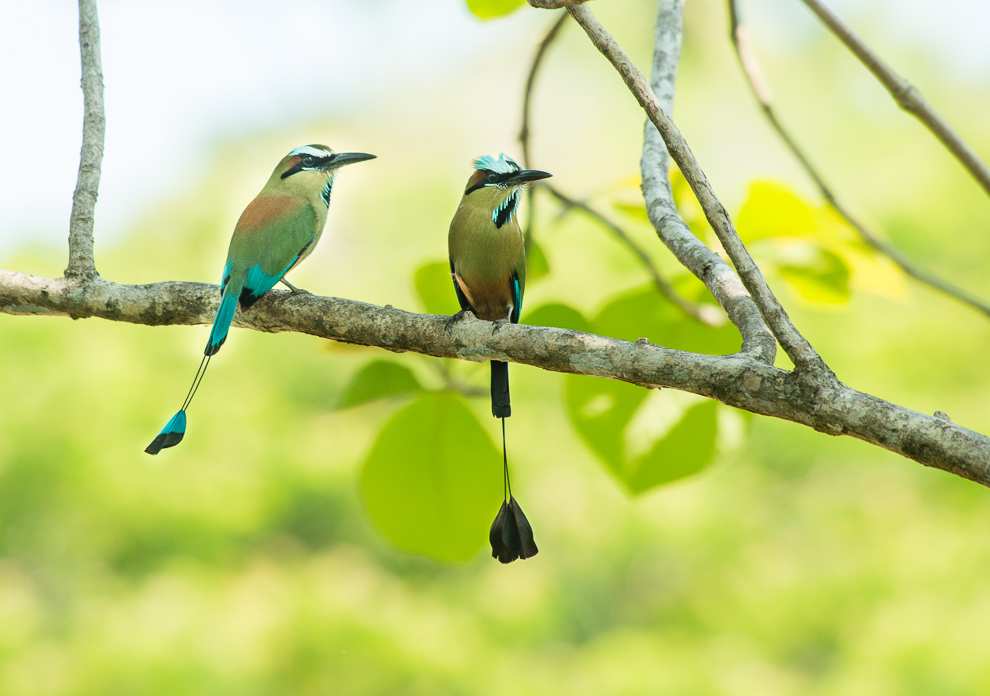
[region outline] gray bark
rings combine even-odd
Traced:
[[[83,141],[81,150],[80,163],[69,226],[69,259],[65,277],[97,276],[93,251],[94,245],[95,207],[98,195],[105,136],[105,124],[100,39],[96,0],[79,0],[80,24],[80,44],[84,101]]]

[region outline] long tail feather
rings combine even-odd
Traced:
[[[503,418],[511,416],[511,412],[509,388],[508,363],[497,361],[491,361],[491,393],[492,413],[494,417]]]
[[[237,304],[237,293],[231,292],[225,292],[221,300],[219,308],[213,324],[207,345],[204,352],[206,356],[211,356],[217,353],[225,341],[227,337],[235,312]]]
[[[210,356],[204,356],[201,362],[185,399],[180,409],[170,420],[144,451],[149,454],[156,456],[162,449],[175,446],[183,439],[186,429],[186,410],[190,404],[204,376],[210,361]]]
[[[504,482],[503,489],[504,499],[507,500],[512,497],[510,480],[507,461],[507,454],[505,428],[505,419],[501,417],[503,454],[503,472]]]
[[[186,428],[186,413],[183,408],[175,414],[168,422],[162,430],[154,439],[145,450],[146,454],[157,455],[162,449],[175,446],[183,439]]]
[[[504,492],[505,498],[491,527],[489,537],[492,550],[492,557],[506,564],[518,559],[526,559],[536,555],[538,551],[531,525],[512,494],[509,479],[505,439],[505,421],[502,417]]]

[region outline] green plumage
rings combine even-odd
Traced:
[[[455,282],[468,301],[471,308],[479,319],[492,321],[508,319],[513,312],[518,315],[525,284],[526,267],[522,232],[514,215],[499,228],[493,220],[493,211],[511,195],[517,195],[510,189],[484,187],[463,196],[449,228],[448,243],[451,264]],[[512,277],[518,278],[519,287],[518,298],[513,298]]]
[[[245,289],[257,295],[258,288],[248,282],[250,270],[257,266],[264,278],[279,279],[313,251],[321,235],[326,217],[326,207],[317,198],[317,205],[303,196],[267,195],[263,191],[245,210],[238,222],[229,245],[227,259],[230,275],[225,291],[235,293],[238,297]]]

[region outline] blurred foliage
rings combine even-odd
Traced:
[[[400,363],[386,360],[372,360],[362,367],[347,386],[340,400],[341,408],[348,408],[386,397],[401,395],[419,391],[423,388],[411,369]]]
[[[853,288],[901,299],[907,298],[905,274],[888,259],[876,252],[855,235],[854,231],[828,205],[813,206],[786,185],[775,181],[757,179],[749,183],[747,195],[735,218],[737,231],[767,277],[784,281],[801,299],[814,304],[840,304],[849,301]],[[718,242],[681,173],[675,168],[671,171],[674,197],[682,216],[694,233],[718,249]],[[638,190],[638,181],[625,186],[612,206],[635,222],[649,223],[643,201],[632,202],[632,190]]]
[[[450,314],[460,309],[456,299],[450,267],[448,262],[435,262],[422,265],[415,272],[414,281],[416,293],[423,311],[433,314]]]
[[[447,393],[422,395],[391,418],[380,431],[362,468],[361,485],[368,513],[377,526],[398,548],[423,554],[445,561],[469,561],[487,540],[487,531],[500,503],[502,471],[491,464],[498,460],[499,453],[477,419],[458,396]]]
[[[676,420],[668,430],[661,429],[671,417],[670,410],[676,408],[664,394],[655,394],[626,383],[571,375],[566,378],[565,400],[570,418],[581,437],[631,493],[640,494],[653,488],[698,473],[712,463],[715,454],[716,428],[716,403],[703,402],[674,413]],[[634,454],[634,445],[645,452]],[[646,447],[635,440],[647,442]]]
[[[588,333],[593,331],[592,326],[579,310],[562,303],[547,303],[526,314],[527,323],[533,325],[569,329]]]
[[[496,18],[503,16],[512,12],[525,4],[525,0],[466,0],[467,5],[471,12],[478,17],[484,20]]]
[[[205,327],[155,327],[0,315],[0,694],[13,696],[135,694],[517,694],[884,695],[976,694],[990,691],[987,647],[990,503],[985,489],[858,442],[739,412],[692,395],[512,366],[514,416],[506,423],[514,489],[535,528],[540,556],[502,568],[488,556],[486,531],[499,502],[501,463],[487,396],[488,365],[327,344],[307,336],[234,330],[197,396],[184,443],[152,459],[141,452],[186,389],[202,347]],[[473,79],[399,95],[431,106],[413,140],[390,102],[354,116],[217,145],[211,168],[183,194],[151,211],[117,247],[97,243],[99,269],[119,283],[186,278],[216,282],[230,227],[279,155],[321,132],[381,145],[382,161],[418,163],[342,174],[321,246],[296,272],[309,290],[446,314],[458,310],[445,256],[445,230],[460,190],[477,131],[495,127],[476,106],[494,84],[511,97],[507,68],[523,76],[536,28],[498,55],[498,64],[464,63]],[[944,410],[969,428],[990,431],[985,360],[990,322],[906,280],[778,167],[762,163],[740,172],[738,146],[773,152],[745,114],[728,121],[711,96],[749,102],[725,83],[734,72],[714,3],[690,3],[679,110],[752,251],[794,320],[846,383],[919,410]],[[712,300],[656,243],[632,178],[643,116],[578,32],[564,33],[537,92],[535,144],[558,185],[614,211],[683,295],[697,302]],[[713,354],[738,350],[735,329],[702,327],[658,296],[634,258],[595,224],[537,192],[537,228],[547,273],[528,288],[522,321]],[[881,227],[913,254],[974,288],[985,280],[986,198],[952,182],[955,168],[939,150],[905,146],[897,129],[830,114],[820,131],[840,155],[850,191],[869,185]],[[647,59],[653,7],[597,3],[595,8],[638,60]],[[826,88],[830,105],[847,85],[799,51],[784,63],[801,89]],[[27,249],[0,266],[57,276],[65,250]],[[675,171],[674,196],[693,231],[718,249],[700,210]],[[592,99],[561,121],[552,103],[570,103],[576,70]],[[855,141],[871,153],[870,166],[853,166],[842,148]],[[470,134],[438,119],[435,101],[457,112]],[[523,3],[479,3],[471,10],[492,17]],[[822,102],[808,99],[809,119],[818,118]],[[494,132],[511,143],[517,123]]]
[[[541,245],[534,240],[530,239],[526,246],[527,275],[526,280],[529,286],[548,275],[550,272],[549,262]]]

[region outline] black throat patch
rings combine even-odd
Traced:
[[[518,204],[519,197],[517,191],[509,195],[497,209],[493,213],[493,222],[498,230],[509,221],[514,213]]]
[[[329,176],[325,186],[321,192],[321,198],[329,208],[332,187],[333,183],[333,175]]]

